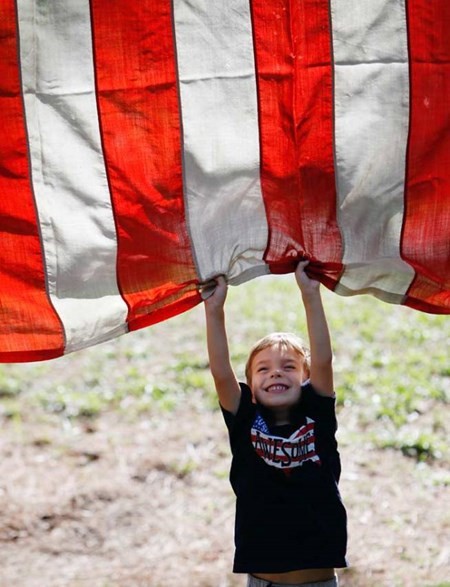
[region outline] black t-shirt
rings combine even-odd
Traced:
[[[234,572],[257,573],[281,573],[299,569],[341,567],[346,566],[346,513],[339,494],[340,461],[335,437],[336,423],[334,398],[319,396],[309,382],[303,385],[300,401],[291,417],[292,423],[286,426],[270,426],[270,416],[263,408],[252,403],[250,388],[241,382],[242,395],[237,415],[232,414],[222,409],[229,432],[231,449],[233,456],[230,477],[231,484],[236,495],[235,546]]]

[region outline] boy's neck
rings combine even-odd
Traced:
[[[263,406],[259,404],[260,410],[265,418],[269,425],[276,426],[286,425],[291,424],[291,409],[286,408],[278,409],[270,409]]]
[[[286,425],[291,423],[290,415],[290,411],[283,411],[279,413],[277,412],[272,412],[274,425],[278,426],[282,425]]]

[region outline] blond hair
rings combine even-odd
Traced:
[[[251,385],[251,371],[252,363],[256,355],[261,351],[270,347],[276,347],[280,350],[292,350],[302,357],[307,374],[309,377],[310,365],[310,354],[308,349],[300,338],[294,334],[282,332],[276,332],[265,336],[254,344],[250,351],[245,368],[245,374],[248,385]]]

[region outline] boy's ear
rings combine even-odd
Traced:
[[[310,378],[310,370],[307,364],[303,364],[303,366],[302,371],[303,369],[302,384]]]

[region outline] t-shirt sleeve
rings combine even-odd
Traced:
[[[325,396],[318,394],[309,380],[302,385],[302,392],[301,401],[304,412],[307,415],[326,426],[329,431],[334,434],[337,429],[337,423],[335,409],[336,400],[334,396]]]
[[[239,383],[241,390],[241,396],[238,411],[234,415],[221,406],[221,410],[227,427],[231,436],[237,424],[244,421],[254,409],[252,402],[251,390],[247,384],[241,382]]]

